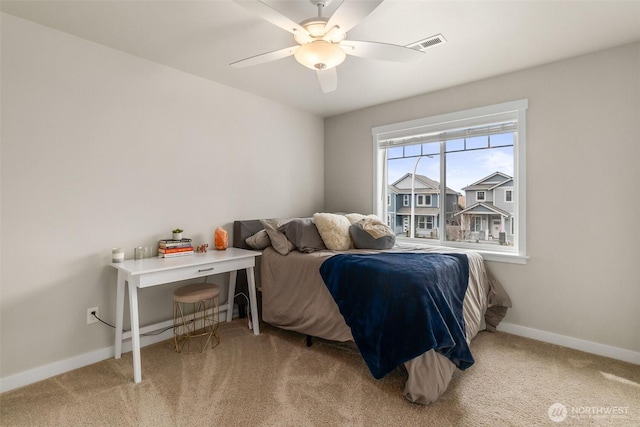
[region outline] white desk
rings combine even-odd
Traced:
[[[226,310],[227,322],[232,320],[237,270],[246,269],[247,275],[250,305],[252,316],[254,334],[259,335],[259,327],[254,268],[255,264],[255,257],[261,253],[237,248],[228,248],[223,251],[215,250],[183,257],[169,258],[147,258],[140,260],[129,260],[111,265],[118,270],[117,279],[117,288],[115,354],[116,359],[121,358],[122,348],[122,340],[130,335],[132,342],[134,378],[134,382],[138,383],[142,381],[140,351],[140,332],[138,308],[138,288],[145,288],[179,281],[229,272],[228,302],[220,307],[220,311]],[[125,296],[125,283],[128,284],[130,311],[131,333],[123,333],[124,300]]]

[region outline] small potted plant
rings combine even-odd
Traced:
[[[182,238],[183,229],[177,228],[173,230],[172,231],[174,240],[181,240]]]

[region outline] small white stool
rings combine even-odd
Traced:
[[[219,315],[218,299],[221,288],[215,284],[199,283],[180,287],[173,293],[174,309],[174,350],[181,353],[186,343],[187,353],[191,353],[190,346],[192,341],[198,341],[199,352],[205,352],[210,342],[213,349],[221,341],[218,333]]]

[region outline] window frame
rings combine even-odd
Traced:
[[[439,225],[439,240],[429,241],[428,246],[452,247],[469,249],[481,253],[486,260],[525,264],[527,259],[526,228],[526,114],[528,107],[528,99],[509,102],[428,117],[380,126],[372,127],[373,163],[373,212],[380,217],[387,217],[383,198],[386,193],[387,156],[386,141],[403,138],[407,139],[418,138],[418,135],[435,135],[439,132],[445,132],[466,127],[482,126],[502,122],[508,119],[517,122],[516,136],[513,149],[514,161],[514,183],[512,195],[514,205],[516,236],[514,250],[498,251],[490,246],[446,241],[446,220]],[[446,158],[444,154],[444,143],[441,143],[441,169],[440,173],[441,191],[441,198],[446,197]],[[398,243],[425,244],[417,239],[398,238]],[[438,208],[444,211],[446,203]],[[406,145],[413,144],[406,141]],[[446,215],[445,211],[440,215]]]
[[[486,191],[476,191],[476,201],[478,202],[482,201],[486,201]],[[482,194],[482,198],[480,198],[480,194]]]
[[[504,202],[507,203],[513,203],[514,199],[513,194],[514,196],[514,190],[511,188],[506,188],[504,192]],[[508,196],[510,193],[510,199]]]

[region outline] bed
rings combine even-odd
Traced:
[[[310,336],[339,342],[356,341],[374,377],[384,376],[389,369],[375,370],[360,341],[362,333],[355,329],[358,319],[344,312],[343,301],[334,298],[337,289],[328,286],[322,276],[330,265],[328,261],[344,261],[366,259],[384,254],[388,257],[426,257],[430,254],[460,254],[458,263],[463,259],[468,272],[468,283],[461,298],[462,323],[464,336],[461,346],[466,347],[481,329],[494,330],[511,305],[509,298],[500,285],[487,271],[481,255],[471,251],[458,251],[419,247],[415,245],[397,245],[385,250],[359,249],[331,250],[320,248],[301,252],[285,239],[277,242],[272,232],[268,246],[261,248],[262,255],[258,268],[261,291],[261,312],[262,320],[274,326]],[[421,404],[428,404],[437,400],[447,388],[456,369],[471,366],[473,359],[465,361],[465,356],[457,359],[441,349],[437,351],[432,347],[403,362],[408,374],[403,394],[409,401]],[[264,220],[234,221],[233,246],[249,249],[256,248],[248,245],[247,241],[262,235],[271,228]],[[384,342],[376,342],[372,346],[393,347]],[[242,289],[244,277],[240,276],[238,286]],[[287,219],[279,219],[275,224],[286,223]],[[281,245],[289,245],[284,255]]]

